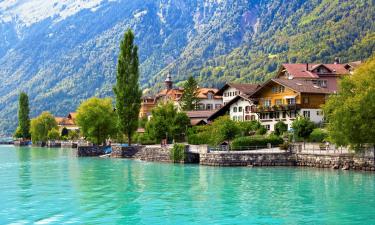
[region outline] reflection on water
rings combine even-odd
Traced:
[[[265,224],[299,224],[303,223],[322,224],[340,224],[349,223],[370,224],[374,221],[375,201],[375,174],[341,171],[293,168],[218,168],[193,165],[176,165],[125,160],[119,159],[77,158],[73,149],[18,148],[1,146],[0,152],[0,223],[89,223],[106,224],[110,223],[125,224],[185,224],[194,223],[231,224],[235,223],[242,224],[256,223]]]

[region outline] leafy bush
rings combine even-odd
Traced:
[[[267,133],[267,129],[263,126],[260,126],[256,132],[256,135],[265,135]]]
[[[174,144],[173,148],[171,150],[170,155],[170,159],[174,162],[180,162],[185,159],[185,145],[183,144]]]
[[[146,133],[142,134],[138,134],[133,137],[133,138],[138,144],[145,145],[152,145],[157,143],[155,139],[153,139]]]
[[[283,134],[283,133],[287,131],[288,126],[282,121],[280,121],[276,123],[274,127],[275,128],[274,131],[275,129],[275,134],[279,136]]]
[[[327,132],[325,130],[318,128],[317,128],[313,130],[309,137],[309,141],[314,142],[323,142],[328,136]]]
[[[210,142],[210,137],[209,133],[205,132],[201,132],[203,133],[191,134],[188,137],[188,143],[194,145],[209,144]]]
[[[269,143],[273,145],[279,145],[283,143],[283,139],[277,136],[269,135],[271,136],[266,137],[262,136],[258,136],[242,137],[237,138],[232,141],[231,146],[233,148],[243,147],[254,146],[267,146],[268,142]]]
[[[237,122],[240,132],[242,136],[249,136],[251,132],[255,132],[256,131],[262,126],[259,121],[255,121],[249,121]]]

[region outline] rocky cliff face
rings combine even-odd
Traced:
[[[5,0],[0,3],[0,132],[11,132],[16,125],[17,99],[19,91],[25,91],[30,95],[32,117],[45,110],[50,111],[56,115],[63,115],[75,109],[81,100],[93,96],[112,96],[112,86],[115,80],[116,65],[119,42],[125,30],[131,28],[135,31],[141,60],[141,83],[144,88],[151,87],[156,90],[165,74],[170,70],[177,82],[184,80],[190,73],[198,78],[202,85],[218,86],[229,80],[248,82],[262,80],[276,69],[278,63],[288,61],[325,61],[337,55],[345,57],[349,52],[366,57],[374,51],[374,29],[374,9],[372,1],[313,1],[299,0],[287,1],[243,0],[135,0],[131,1],[119,0],[68,0],[63,2],[56,0],[47,1],[39,0]],[[314,50],[313,43],[319,43],[319,51]],[[354,54],[346,59],[355,59]],[[300,54],[301,49],[308,49]]]

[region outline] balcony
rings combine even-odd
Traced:
[[[257,113],[274,112],[290,111],[297,110],[301,109],[301,105],[299,104],[291,104],[289,105],[282,105],[264,106],[260,106],[252,107],[252,112]]]

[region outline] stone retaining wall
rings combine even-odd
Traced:
[[[170,153],[171,149],[169,147],[147,146],[134,146],[128,147],[116,146],[112,146],[112,152],[111,157],[118,158],[130,158],[139,159],[145,161],[168,162],[172,162],[171,158],[170,157]],[[186,155],[186,159],[182,162],[180,163],[199,163],[199,154],[189,153],[187,151]]]
[[[105,154],[105,147],[99,146],[78,146],[77,151],[77,156],[80,157],[91,157],[103,155]]]
[[[294,155],[290,153],[253,153],[245,152],[247,153],[239,152],[218,152],[212,153],[200,154],[200,165],[217,166],[293,166],[296,164]]]
[[[353,154],[331,155],[309,154],[304,154],[298,153],[300,154],[296,154],[297,165],[300,166],[312,167],[323,168],[328,168],[339,169],[350,170],[348,169],[354,170],[375,171],[375,163],[373,157],[367,157],[357,156]]]

